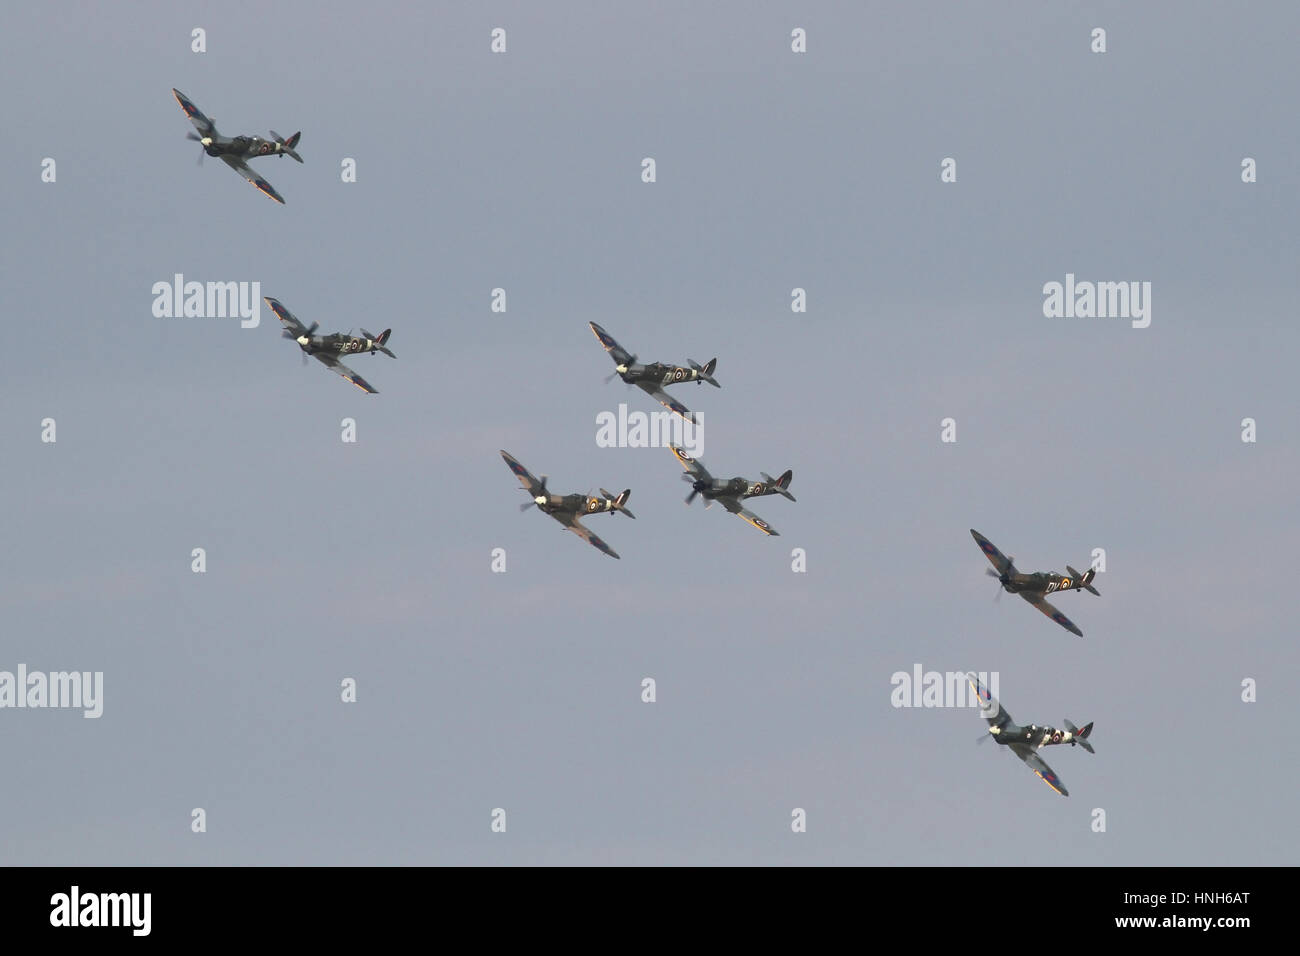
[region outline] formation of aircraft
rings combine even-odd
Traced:
[[[658,402],[680,416],[689,423],[695,424],[694,414],[682,404],[664,391],[665,386],[686,382],[708,383],[716,387],[721,387],[713,376],[717,361],[715,357],[702,366],[688,359],[688,368],[660,363],[638,364],[637,356],[625,350],[600,326],[594,322],[589,322],[591,329],[616,364],[615,372],[606,378],[607,383],[616,376],[621,377],[626,384],[635,385],[643,390]]]
[[[971,534],[992,565],[994,570],[985,572],[998,579],[1002,589],[1010,593],[1018,594],[1045,615],[1069,631],[1082,638],[1082,631],[1054,606],[1044,599],[1047,594],[1070,590],[1086,590],[1099,597],[1099,591],[1091,585],[1097,571],[1090,569],[1082,574],[1067,565],[1067,576],[1051,572],[1021,573],[1015,567],[1013,558],[1008,558],[986,538],[972,528]]]
[[[1065,744],[1081,746],[1090,753],[1096,753],[1088,739],[1093,729],[1091,722],[1081,729],[1074,726],[1068,719],[1064,721],[1065,730],[1060,730],[1047,726],[1042,727],[1032,724],[1023,727],[1016,725],[1011,716],[981,683],[975,674],[969,673],[967,677],[980,703],[981,715],[989,724],[988,735],[1002,746],[1006,746],[1054,790],[1063,796],[1068,796],[1068,792],[1057,775],[1036,752],[1044,747]]]
[[[1059,794],[1069,795],[1054,772],[1036,753],[1041,747],[1066,743],[1094,751],[1088,740],[1092,723],[1080,730],[1065,720],[1065,731],[1031,725],[1021,728],[971,673],[969,678],[983,708],[992,738],[1007,746]],[[545,474],[538,480],[510,453],[500,453],[531,499],[520,510],[536,507],[599,550],[616,559],[620,556],[580,522],[584,515],[621,513],[635,517],[626,507],[630,488],[615,496],[601,488],[599,497],[592,494],[550,495]],[[276,202],[285,203],[273,186],[249,167],[245,160],[267,155],[288,155],[301,163],[296,147],[301,133],[284,139],[272,130],[272,141],[253,136],[223,137],[209,119],[179,90],[172,92],[198,132],[187,136],[199,142],[207,155],[219,158]],[[743,478],[715,479],[702,464],[677,446],[669,446],[687,472],[681,477],[693,486],[685,500],[688,505],[702,495],[708,508],[715,500],[770,537],[779,533],[741,503],[746,499],[778,494],[795,501],[788,489],[793,476],[791,469],[775,479],[763,472],[761,482]],[[721,387],[714,377],[716,357],[702,366],[690,359],[687,367],[656,363],[641,364],[596,322],[590,322],[591,329],[615,363],[615,375],[636,386],[690,423],[696,423],[692,412],[663,389],[670,385],[693,381]],[[1082,574],[1067,565],[1067,576],[1049,572],[1023,573],[985,537],[971,528],[971,534],[994,568],[989,574],[998,579],[1001,588],[1022,597],[1047,616],[1079,637],[1083,632],[1044,598],[1048,593],[1085,589],[1097,596],[1092,569]],[[275,298],[264,299],[284,326],[283,336],[298,343],[304,357],[311,356],[367,393],[377,391],[340,360],[341,356],[380,352],[395,358],[387,346],[391,328],[376,336],[363,329],[362,339],[345,333],[317,336],[318,322],[306,327]]]
[[[1023,727],[1016,725],[1010,715],[972,673],[967,677],[981,705],[982,715],[989,724],[988,734],[1000,744],[1008,747],[1054,790],[1066,797],[1069,793],[1054,772],[1036,752],[1043,747],[1061,744],[1079,745],[1090,753],[1095,752],[1088,739],[1093,727],[1092,722],[1079,730],[1068,719],[1064,721],[1064,730],[1034,725]],[[1015,568],[1014,559],[1005,555],[985,537],[971,528],[970,534],[993,566],[985,573],[999,581],[998,597],[1004,591],[1019,595],[1045,615],[1075,635],[1082,636],[1082,631],[1046,599],[1047,594],[1071,590],[1085,590],[1099,597],[1099,591],[1092,585],[1097,570],[1091,568],[1082,574],[1067,564],[1065,576],[1054,572],[1022,573]]]
[[[201,163],[204,154],[220,159],[269,197],[283,205],[285,201],[269,182],[249,167],[245,160],[265,156],[289,156],[302,164],[302,157],[295,151],[301,136],[300,131],[285,139],[271,130],[271,141],[255,136],[226,137],[219,134],[213,121],[199,110],[192,101],[178,90],[172,89],[175,98],[193,124],[197,132],[188,133],[187,138],[200,142],[203,150],[199,157]]]
[[[313,322],[310,327],[305,326],[276,299],[264,296],[265,301],[283,324],[282,337],[293,340],[301,347],[304,365],[308,356],[314,357],[332,371],[349,381],[366,393],[376,394],[377,390],[339,360],[340,356],[381,352],[391,358],[396,357],[386,344],[391,334],[391,328],[376,336],[362,328],[363,338],[341,333],[319,336],[315,334],[319,323]]]
[[[713,375],[718,361],[715,357],[702,366],[690,359],[687,367],[658,363],[640,364],[635,355],[624,349],[598,323],[590,322],[590,328],[615,362],[615,371],[605,381],[620,377],[629,385],[636,385],[688,422],[696,424],[692,412],[663,391],[665,386],[687,382],[706,383],[721,387]],[[682,478],[692,484],[692,490],[686,499],[688,504],[701,494],[705,499],[707,508],[715,500],[766,534],[776,536],[777,532],[761,518],[743,506],[742,499],[778,494],[795,501],[788,489],[793,474],[789,470],[776,480],[762,472],[762,482],[741,478],[714,480],[703,465],[677,446],[670,446],[674,454],[688,470]],[[524,504],[522,510],[535,505],[609,556],[619,557],[606,543],[580,524],[581,515],[620,512],[630,515],[625,506],[630,490],[615,497],[602,489],[600,497],[578,494],[562,496],[548,494],[545,477],[536,479],[515,459],[502,450],[501,455],[534,501]]]
[[[621,513],[631,518],[636,518],[626,507],[630,488],[615,496],[601,488],[599,497],[589,494],[554,495],[547,492],[547,475],[536,478],[514,457],[502,449],[501,454],[507,465],[516,476],[531,500],[521,505],[521,512],[535,507],[554,518],[562,525],[604,553],[618,560],[619,555],[600,538],[583,525],[580,519],[584,516],[606,513]]]
[[[778,532],[762,519],[741,504],[743,499],[779,494],[792,502],[796,500],[788,490],[792,477],[792,470],[786,470],[777,480],[761,471],[762,481],[753,481],[740,477],[729,479],[715,479],[701,463],[676,446],[670,446],[673,453],[686,469],[687,473],[682,475],[683,480],[691,483],[692,488],[685,500],[687,505],[691,504],[697,496],[703,496],[706,502],[706,510],[715,501],[723,505],[729,512],[736,514],[767,535],[777,536]]]
[[[1065,786],[1037,752],[1044,747],[1063,744],[1080,745],[1090,753],[1095,752],[1088,739],[1094,724],[1078,729],[1067,718],[1062,731],[1048,726],[1019,726],[972,672],[967,675],[989,727],[988,736],[1010,749],[1056,792],[1068,797]],[[584,516],[619,513],[635,517],[626,507],[630,488],[615,496],[602,488],[599,493],[558,495],[548,492],[547,476],[535,477],[518,460],[503,450],[499,453],[530,498],[520,511],[537,508],[605,554],[618,560],[619,554],[581,523]],[[302,133],[285,138],[272,130],[270,141],[256,136],[222,137],[215,125],[189,98],[173,87],[173,95],[196,129],[186,136],[200,143],[204,154],[220,159],[269,197],[283,205],[285,201],[268,181],[248,167],[246,160],[264,156],[288,156],[303,163],[296,149]],[[686,367],[655,362],[642,365],[595,321],[589,327],[615,363],[614,376],[640,389],[691,424],[697,423],[693,413],[664,390],[670,385],[693,382],[721,387],[715,377],[716,357],[701,365],[689,359]],[[779,533],[741,503],[747,499],[778,494],[792,501],[790,469],[777,478],[761,472],[762,480],[713,478],[703,464],[675,445],[669,447],[687,471],[681,478],[692,485],[685,504],[703,496],[707,509],[715,500],[770,537]],[[362,338],[346,334],[317,335],[318,322],[305,327],[278,299],[264,298],[284,326],[282,336],[298,343],[305,361],[309,355],[368,394],[377,391],[339,359],[343,356],[381,352],[395,359],[387,346],[391,328],[376,336],[362,328]],[[971,534],[994,568],[986,573],[998,580],[1001,589],[1019,595],[1047,616],[1079,637],[1083,632],[1046,600],[1046,595],[1064,590],[1084,590],[1100,595],[1092,584],[1096,570],[1080,573],[1067,565],[1067,575],[1050,572],[1023,573],[986,538],[971,528]]]

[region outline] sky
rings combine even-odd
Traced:
[[[0,791],[0,861],[13,865],[1295,865],[1297,653],[1289,576],[1300,530],[1295,241],[1300,145],[1293,49],[1300,11],[1285,4],[599,3],[318,4],[9,5],[0,17],[0,67],[9,140],[0,192],[6,325],[0,670],[103,672],[103,711],[0,707],[0,736],[11,783]],[[649,362],[717,359],[720,388],[674,387],[704,421],[703,462],[719,477],[793,471],[792,494],[751,504],[781,535],[767,538],[720,507],[683,506],[682,468],[666,448],[599,447],[597,415],[661,409],[615,379],[589,321]],[[323,332],[391,328],[394,354],[348,360],[380,393],[368,396],[296,354],[267,309],[252,329],[231,318],[156,318],[153,284],[186,280],[251,282]],[[1020,723],[1094,722],[1095,756],[1064,746],[1042,752],[1071,794],[1062,799],[1005,749],[976,743],[985,726],[971,707],[894,708],[892,675],[922,670],[997,672],[1001,702]],[[622,557],[612,561],[533,509],[500,458],[504,448],[561,492],[629,488],[636,518],[587,521]],[[278,206],[188,141],[176,86],[229,135],[301,132],[303,162],[252,161],[287,201]],[[987,578],[974,527],[1029,571],[1086,567],[1101,548],[1100,598],[1072,591],[1053,602],[1085,632],[1075,638]],[[1043,285],[1066,277],[1151,284],[1148,328],[1118,317],[1047,318]]]

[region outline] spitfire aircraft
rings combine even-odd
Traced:
[[[1045,615],[1076,635],[1082,637],[1082,631],[1045,599],[1046,594],[1069,590],[1086,590],[1099,597],[1099,591],[1091,584],[1097,572],[1092,568],[1082,574],[1067,565],[1067,575],[1045,572],[1026,574],[1018,572],[1014,565],[1014,558],[1007,558],[986,538],[972,528],[970,533],[995,569],[986,572],[989,576],[997,578],[1005,591],[1019,595]]]
[[[264,300],[284,325],[282,337],[293,340],[299,345],[302,351],[304,365],[308,354],[365,392],[373,394],[378,392],[362,378],[339,361],[339,356],[345,355],[381,352],[392,358],[396,355],[385,346],[391,334],[391,328],[376,336],[362,328],[363,339],[340,333],[321,336],[315,335],[319,323],[314,322],[308,328],[298,320],[276,299],[264,296]]]
[[[664,386],[685,382],[708,383],[716,387],[721,387],[713,376],[717,361],[715,357],[702,366],[688,359],[689,369],[661,363],[638,364],[636,355],[626,351],[598,324],[591,322],[590,327],[600,342],[616,363],[616,371],[606,378],[607,383],[617,375],[627,384],[639,387],[661,404],[679,415],[689,423],[695,424],[695,419],[691,411],[664,391]]]
[[[534,506],[557,520],[568,530],[573,532],[604,553],[616,559],[620,556],[601,539],[580,523],[581,516],[605,513],[622,513],[631,518],[636,518],[625,506],[630,494],[630,488],[615,496],[601,488],[599,497],[589,494],[554,495],[547,492],[547,475],[536,478],[514,457],[502,450],[501,455],[510,469],[518,478],[524,490],[532,499],[520,506],[521,513]]]
[[[1092,721],[1080,730],[1068,720],[1064,721],[1065,731],[1033,724],[1023,727],[1016,725],[1010,715],[980,682],[974,673],[969,673],[967,677],[980,703],[981,715],[990,724],[988,734],[999,744],[1008,747],[1054,790],[1066,797],[1069,793],[1051,768],[1038,756],[1037,751],[1046,746],[1063,744],[1080,745],[1090,753],[1096,753],[1088,739],[1093,727]]]
[[[272,140],[265,140],[255,136],[226,137],[219,134],[212,120],[204,114],[180,91],[173,89],[174,96],[198,132],[187,133],[187,138],[200,142],[203,152],[198,156],[201,163],[204,154],[220,159],[268,196],[281,204],[286,202],[269,183],[246,164],[244,160],[264,156],[289,156],[301,163],[302,159],[295,149],[301,137],[301,131],[285,139],[271,130]]]
[[[692,490],[684,500],[689,506],[699,494],[706,499],[706,510],[715,501],[719,502],[730,512],[738,515],[767,535],[778,536],[778,532],[762,519],[741,504],[742,499],[778,494],[794,502],[795,498],[788,490],[792,477],[792,470],[787,470],[778,480],[760,471],[763,481],[753,482],[741,477],[729,479],[714,479],[702,464],[677,446],[670,446],[673,453],[688,471],[681,478],[692,484]]]

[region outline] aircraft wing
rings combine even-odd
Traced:
[[[692,457],[676,446],[670,445],[672,452],[683,465],[687,471],[697,479],[707,481],[711,481],[712,477],[702,463]]]
[[[1055,773],[1038,754],[1035,748],[1024,744],[1011,744],[1010,749],[1014,752],[1042,779],[1054,790],[1063,796],[1068,796],[1068,792],[1059,778]]]
[[[1082,631],[1055,607],[1036,593],[1020,592],[1020,596],[1030,603],[1041,612],[1066,629],[1078,636],[1083,637]]]
[[[593,332],[614,361],[616,365],[631,364],[633,356],[625,350],[600,326],[593,322],[588,323]]]
[[[332,371],[344,378],[365,392],[376,395],[377,391],[360,376],[343,364],[332,355],[322,352],[317,352],[312,355]]]
[[[999,702],[973,673],[967,673],[968,680],[979,701],[982,717],[989,723],[990,727],[1001,728],[1009,724],[1014,726],[1014,722],[1011,716]]]
[[[644,382],[637,382],[636,384],[659,403],[681,416],[689,423],[695,424],[692,412],[681,403],[667,394],[663,389],[654,383]]]
[[[514,457],[502,450],[501,454],[510,469],[514,473],[529,496],[534,497],[538,494],[542,483],[534,476]]]
[[[286,330],[292,332],[295,338],[302,335],[307,331],[304,325],[276,299],[264,296],[264,300],[284,326]]]
[[[1011,561],[985,537],[973,529],[970,529],[972,536],[999,575],[1006,574],[1015,574],[1016,570]]]
[[[286,202],[271,185],[239,158],[224,154],[221,158],[224,162],[241,175],[257,188],[282,205]]]
[[[214,123],[204,114],[181,92],[173,88],[173,93],[178,103],[194,125],[201,137],[216,136],[216,129]]]
[[[715,500],[722,504],[729,512],[736,514],[761,531],[770,536],[779,536],[778,532],[762,519],[746,508],[735,497],[720,497]]]
[[[556,512],[551,515],[567,528],[604,553],[618,560],[619,555],[600,538],[583,525],[580,521],[577,514],[572,512]]]

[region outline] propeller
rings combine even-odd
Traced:
[[[707,483],[702,480],[696,479],[688,474],[682,474],[681,479],[692,484],[692,489],[685,500],[685,504],[689,506],[700,493],[707,487]],[[705,507],[707,511],[713,503],[711,499],[706,499]]]
[[[543,497],[547,495],[547,487],[548,475],[540,475],[539,486],[535,489],[531,500],[521,505],[519,509],[521,513],[528,510],[531,507],[538,506],[535,497]]]
[[[304,334],[310,340],[312,336],[319,327],[319,322],[314,322],[304,332],[296,335],[288,329],[282,330],[282,337],[296,342],[299,337]],[[302,365],[307,366],[307,353],[306,349],[301,347],[300,342]]]
[[[989,739],[991,735],[986,732],[981,734],[979,738],[978,737],[976,741],[977,745],[982,743]]]
[[[310,339],[319,327],[319,322],[313,322],[305,331],[295,334],[287,328],[282,331],[282,337],[296,341],[300,337],[305,334]]]
[[[186,138],[191,140],[200,142],[201,146],[201,150],[197,162],[198,165],[202,165],[204,157],[206,153],[206,147],[202,146],[202,138],[193,131],[191,131],[186,134]]]
[[[616,367],[616,370],[604,379],[604,384],[608,384],[616,377],[620,375]],[[624,364],[629,368],[637,362],[637,355],[632,354],[626,363],[619,363]]]
[[[999,574],[990,568],[986,568],[985,573],[999,581],[999,587],[995,597],[995,603],[999,601],[1005,585],[1007,578],[1005,574]],[[1008,558],[1008,567],[1014,566],[1014,557]]]

